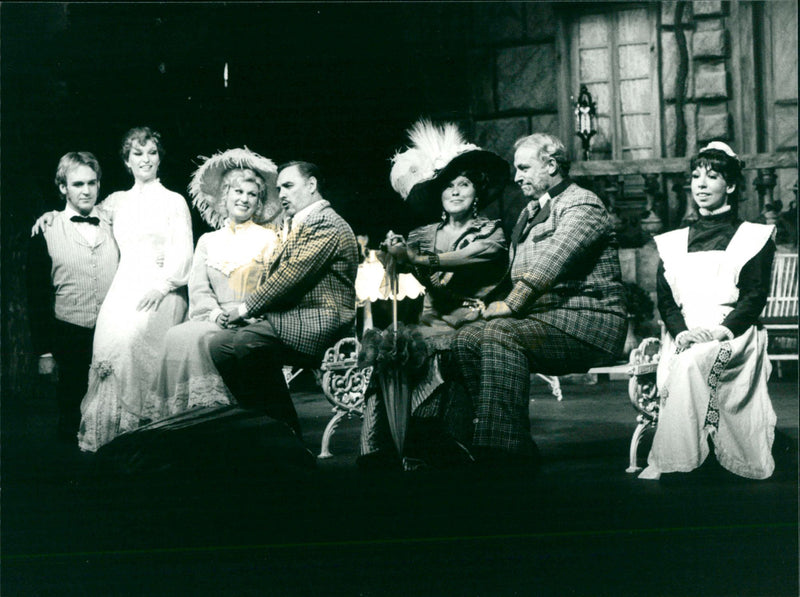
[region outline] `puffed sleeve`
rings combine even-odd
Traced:
[[[441,265],[440,269],[453,269],[458,267],[471,266],[479,263],[496,262],[506,264],[508,256],[508,245],[499,220],[483,220],[478,222],[465,234],[460,237],[451,250],[440,253]],[[408,245],[414,247],[422,254],[432,254],[437,253],[434,246],[434,238],[437,225],[429,225],[411,231],[408,236]]]
[[[168,225],[164,247],[164,260],[162,268],[163,277],[156,287],[163,295],[187,284],[192,263],[192,250],[193,246],[191,217],[185,201],[182,196],[176,193],[168,192],[164,202],[164,210]]]
[[[494,261],[505,261],[508,257],[508,244],[499,220],[495,220],[486,223],[470,244],[477,245],[477,249],[475,255]],[[466,243],[459,243],[458,247],[459,249],[468,247]]]
[[[207,243],[208,235],[203,235],[199,240],[193,258],[188,282],[189,300],[189,310],[188,319],[193,320],[203,320],[210,319],[210,314],[214,311],[221,312],[221,308],[208,276],[207,263]]]
[[[110,225],[113,227],[114,215],[119,204],[124,196],[124,192],[118,191],[109,195],[101,202],[96,205],[96,210],[100,217]]]

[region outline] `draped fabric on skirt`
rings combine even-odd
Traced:
[[[676,354],[673,339],[668,336],[665,340],[658,372],[658,381],[661,403],[657,430],[647,463],[662,472],[688,472],[700,466],[709,454],[707,437],[712,437],[716,458],[723,467],[740,476],[756,479],[768,478],[774,472],[774,461],[771,453],[776,419],[767,391],[767,382],[772,368],[766,354],[767,331],[752,326],[743,334],[730,341],[695,344],[685,351]]]
[[[144,418],[154,421],[197,407],[233,404],[233,397],[217,371],[210,356],[208,345],[210,338],[222,329],[214,322],[220,313],[239,306],[256,287],[267,271],[271,257],[278,241],[276,232],[251,222],[235,226],[229,225],[222,229],[202,236],[198,241],[189,282],[190,304],[190,321],[174,327],[166,335],[164,349],[158,360],[159,366],[152,388],[141,411]]]

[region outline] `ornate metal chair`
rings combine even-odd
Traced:
[[[319,369],[315,373],[325,396],[333,407],[333,415],[324,430],[319,458],[328,458],[332,456],[329,450],[330,439],[342,418],[362,417],[365,403],[365,394],[368,388],[372,373],[372,367],[360,368],[358,364],[358,356],[360,345],[356,338],[350,337],[338,341],[335,345],[326,351]]]
[[[551,392],[558,401],[562,401],[563,397],[562,390],[561,391],[560,381],[558,376],[536,373],[536,375],[549,384]]]
[[[630,402],[638,413],[636,418],[637,424],[631,440],[629,452],[629,466],[625,472],[634,473],[642,469],[637,465],[637,457],[638,447],[643,433],[650,428],[656,428],[659,410],[659,398],[656,385],[656,374],[661,346],[659,338],[650,337],[643,340],[638,347],[631,352],[629,360],[628,372],[630,376],[628,390]]]
[[[329,449],[331,439],[342,418],[362,417],[365,403],[365,396],[372,374],[372,367],[362,368],[358,367],[358,356],[360,345],[356,337],[347,337],[338,341],[326,351],[319,368],[312,371],[325,396],[333,407],[333,414],[323,433],[319,458],[330,458],[332,455]],[[303,370],[287,366],[282,370],[288,386]]]

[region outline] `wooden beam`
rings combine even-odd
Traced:
[[[662,159],[631,160],[576,161],[571,164],[570,174],[574,177],[588,176],[627,175],[659,173],[675,174],[688,172],[690,158],[660,158]],[[755,154],[740,156],[744,161],[746,170],[750,170],[762,168],[798,168],[798,152],[780,152],[782,153]]]

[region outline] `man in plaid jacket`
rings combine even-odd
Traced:
[[[278,250],[266,278],[240,308],[227,313],[226,327],[257,318],[254,323],[221,331],[211,338],[209,346],[212,359],[228,387],[241,406],[261,410],[273,418],[286,422],[300,435],[298,418],[282,373],[283,366],[317,367],[326,348],[341,337],[353,332],[356,299],[354,286],[358,265],[357,243],[351,228],[331,207],[323,197],[323,180],[317,166],[307,162],[292,162],[279,167],[277,183],[284,212],[291,220],[291,229]]]
[[[538,462],[538,452],[530,434],[529,411],[530,372],[557,375],[585,371],[594,366],[615,361],[623,347],[626,327],[626,314],[616,238],[607,210],[595,194],[572,183],[568,177],[569,162],[563,142],[548,134],[534,134],[518,140],[515,146],[515,181],[530,201],[520,214],[512,236],[509,274],[513,287],[505,299],[490,304],[483,310],[482,319],[461,329],[454,340],[453,348],[473,403],[475,420],[473,443],[477,458],[491,462],[502,461]]]

